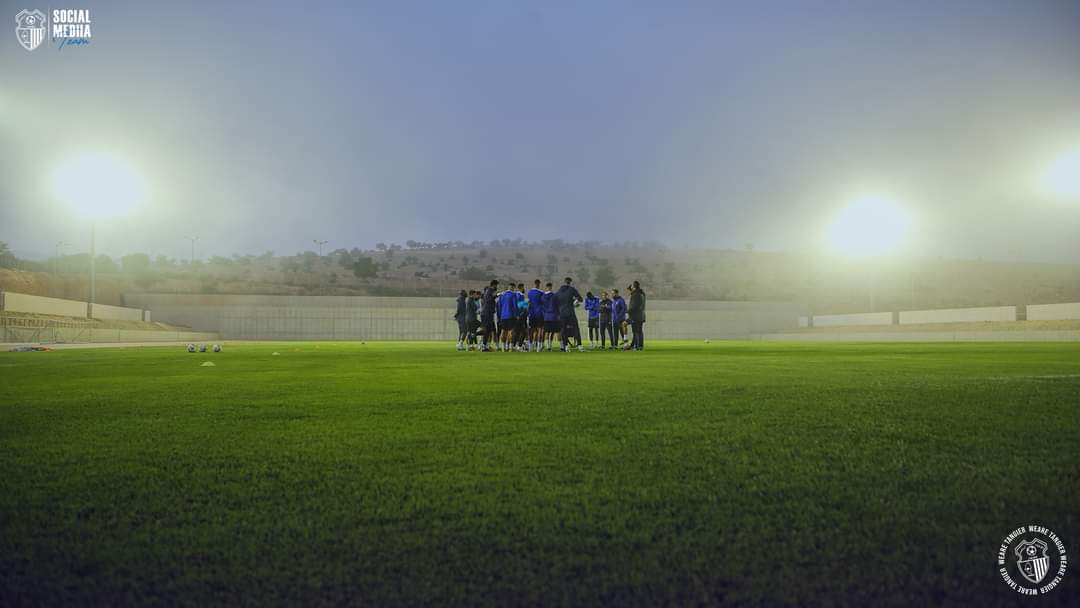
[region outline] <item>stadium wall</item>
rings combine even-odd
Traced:
[[[893,314],[890,312],[878,312],[876,313],[861,313],[837,315],[817,315],[813,316],[813,327],[850,326],[892,325],[893,321]]]
[[[1027,312],[1027,320],[1065,320],[1080,319],[1080,303],[1064,303],[1060,304],[1030,305],[1026,306]]]
[[[87,302],[76,301],[9,292],[4,292],[3,301],[3,310],[9,312],[21,312],[25,313],[77,317],[85,318],[87,311]]]
[[[180,342],[194,342],[219,340],[219,334],[209,332],[165,331],[78,327],[25,327],[0,325],[0,343],[67,344],[106,343]]]
[[[921,310],[917,311],[899,311],[899,324],[917,324],[940,323],[992,321],[1017,321],[1017,306],[999,306],[997,307],[986,307],[955,309]],[[817,318],[815,316],[815,326]]]
[[[339,296],[203,295],[166,294],[125,294],[125,303],[154,311],[155,320],[219,333],[223,339],[276,340],[451,340],[457,337],[457,325],[453,318],[455,300],[450,298]],[[679,301],[648,301],[646,331],[647,339],[747,339],[753,334],[791,329],[797,326],[800,305],[787,303]],[[578,315],[582,333],[587,336],[586,312],[579,307]]]
[[[93,304],[93,317],[98,319],[105,320],[144,321],[144,311],[140,309],[120,307],[116,306],[97,304]]]
[[[10,292],[3,292],[0,298],[0,311],[15,312],[83,318],[87,317],[88,302],[78,301]],[[93,318],[105,320],[119,320],[138,321],[149,320],[148,312],[140,309],[98,304],[93,305]]]
[[[769,333],[756,335],[751,339],[766,341],[801,342],[1067,342],[1080,342],[1080,330],[1038,331],[990,331],[919,331],[845,332]]]

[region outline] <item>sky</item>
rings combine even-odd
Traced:
[[[49,41],[28,53],[9,28],[0,33],[0,239],[25,256],[47,256],[61,240],[74,252],[87,249],[89,221],[72,213],[56,192],[56,168],[84,151],[101,151],[130,164],[145,184],[139,205],[124,217],[97,221],[99,250],[114,255],[136,251],[187,258],[190,236],[198,236],[198,256],[314,250],[313,239],[329,241],[328,249],[394,242],[507,238],[617,241],[656,240],[675,246],[818,252],[832,217],[852,199],[868,193],[889,197],[911,214],[911,227],[897,254],[1080,263],[1080,199],[1047,192],[1038,177],[1060,155],[1080,147],[1080,3],[1074,0],[694,2],[583,1],[192,2],[82,2],[92,20],[91,44],[58,48]],[[0,0],[0,15],[12,27],[19,10],[56,8],[26,0]]]

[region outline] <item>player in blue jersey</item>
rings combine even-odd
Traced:
[[[599,338],[600,298],[596,297],[591,291],[586,294],[584,303],[584,307],[587,312],[588,330],[591,349]]]
[[[531,350],[538,352],[542,349],[544,336],[544,317],[542,299],[544,292],[541,288],[541,282],[539,278],[534,281],[534,287],[527,292],[529,340]]]
[[[517,293],[512,283],[499,297],[498,309],[499,311],[499,341],[500,349],[508,352],[511,347],[514,329],[516,325],[517,307]]]
[[[627,305],[617,289],[613,289],[612,306],[612,312],[613,342],[617,341],[620,343],[624,341],[626,333],[626,327],[625,329],[627,310]],[[613,344],[611,349],[617,349],[620,344]]]

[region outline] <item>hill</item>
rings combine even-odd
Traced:
[[[451,297],[464,287],[479,286],[491,278],[529,283],[535,278],[557,281],[569,274],[581,288],[597,291],[640,280],[654,299],[772,300],[805,302],[815,314],[884,310],[1080,301],[1080,266],[1014,262],[928,258],[859,262],[823,256],[746,250],[673,249],[657,243],[568,243],[560,241],[527,242],[506,239],[484,243],[425,243],[409,241],[405,246],[380,244],[374,250],[338,249],[322,256],[311,251],[285,256],[275,254],[220,256],[190,262],[135,253],[116,260],[100,255],[97,261],[99,302],[122,304],[122,294],[136,292],[307,295],[399,295]],[[10,259],[0,271],[0,289],[57,297],[85,298],[87,255],[64,256],[39,263]]]

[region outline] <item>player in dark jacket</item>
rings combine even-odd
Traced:
[[[456,311],[453,318],[457,321],[459,332],[459,336],[457,344],[457,350],[461,351],[465,350],[465,344],[468,332],[467,301],[470,298],[465,290],[461,290],[456,302]]]
[[[616,343],[612,322],[612,316],[613,302],[605,290],[601,295],[598,306],[601,349],[606,348],[606,338],[609,337],[613,348]]]
[[[481,350],[486,351],[491,350],[491,341],[497,339],[495,335],[496,330],[495,319],[497,312],[496,295],[499,283],[499,280],[492,280],[488,287],[484,288],[481,298],[480,320],[483,333],[482,346]]]
[[[469,297],[466,302],[466,313],[468,333],[467,336],[467,348],[472,349],[476,344],[476,333],[480,326],[480,322],[478,318],[480,307],[480,293],[477,289],[469,292]]]
[[[569,338],[574,337],[577,342],[578,349],[583,351],[580,332],[575,310],[576,305],[583,301],[580,292],[572,285],[572,277],[566,277],[563,284],[556,294],[560,319],[562,338],[562,349],[565,353],[570,351]]]
[[[646,320],[645,312],[646,306],[646,296],[638,281],[635,280],[631,286],[631,290],[630,301],[628,311],[633,334],[631,345],[631,349],[637,351],[643,350],[644,346],[644,341],[643,326]]]

